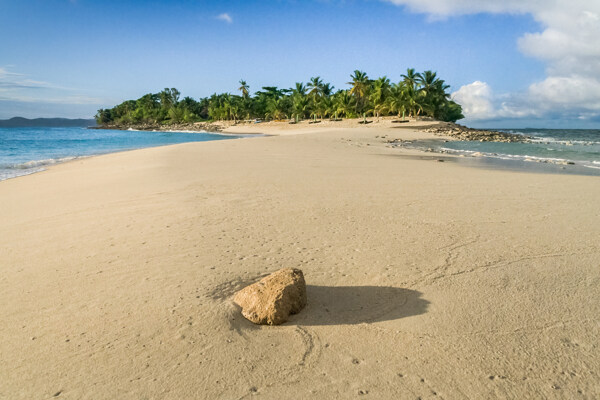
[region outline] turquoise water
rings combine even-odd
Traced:
[[[483,159],[489,165],[493,165],[493,159],[500,160],[517,165],[525,165],[533,163],[546,164],[551,168],[559,172],[575,171],[595,175],[600,175],[600,130],[584,129],[569,130],[563,129],[495,129],[499,131],[525,135],[531,138],[531,142],[517,143],[484,142],[472,141],[451,141],[444,143],[437,141],[424,141],[415,143],[416,147],[425,147],[451,154],[461,155],[467,157],[477,157]]]
[[[203,133],[179,132],[162,132],[101,130],[81,128],[0,128],[0,180],[3,180],[44,170],[45,166],[82,157],[136,149],[188,142],[197,142],[238,138],[234,136]]]

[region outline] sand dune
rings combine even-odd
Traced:
[[[569,398],[600,398],[600,210],[598,177],[535,174],[466,168],[457,164],[404,158],[381,138],[409,138],[423,133],[383,126],[350,129],[323,127],[293,135],[186,144],[106,155],[53,166],[48,171],[0,183],[0,399],[134,399],[353,398]],[[281,267],[301,267],[307,280],[308,306],[284,325],[276,327],[255,326],[243,318],[230,299],[236,290]],[[269,131],[268,127],[254,127],[252,132]],[[249,131],[243,125],[230,131]]]

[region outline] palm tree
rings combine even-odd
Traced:
[[[412,87],[416,90],[422,78],[421,74],[417,73],[416,73],[414,68],[408,68],[406,74],[402,74],[401,76],[403,79],[404,83]]]
[[[279,89],[275,86],[265,86],[267,87],[262,87],[262,92],[257,92],[258,95],[258,93],[263,94],[269,98],[279,98],[283,96],[283,90]]]
[[[367,111],[377,117],[393,114],[415,116],[423,114],[444,121],[455,121],[463,117],[461,106],[450,99],[449,87],[443,80],[439,79],[436,72],[428,70],[418,74],[413,68],[408,68],[399,83],[392,85],[385,76],[371,81],[365,72],[356,69],[351,76],[350,89],[333,92],[333,86],[325,82],[318,76],[311,78],[307,86],[300,81],[291,89],[279,89],[274,86],[267,86],[251,95],[249,86],[245,80],[239,80],[239,95],[224,93],[196,100],[189,97],[179,100],[180,92],[174,88],[167,88],[155,94],[147,94],[136,100],[128,100],[109,109],[99,109],[96,118],[100,125],[119,125],[123,127],[144,122],[157,124],[176,122],[192,123],[202,119],[222,120],[229,119],[238,120],[241,116],[280,119],[284,116],[294,116],[304,118],[312,115],[324,118],[331,116],[337,119],[338,115],[348,117],[366,116]]]
[[[341,114],[347,117],[351,117],[355,109],[355,101],[349,91],[344,90],[340,90],[339,92],[334,95],[335,111],[336,114]]]
[[[285,114],[284,110],[285,106],[285,102],[284,98],[271,98],[268,103],[267,110],[267,116],[274,120],[281,119]]]
[[[364,99],[368,92],[370,81],[366,73],[359,70],[355,70],[351,77],[352,81],[347,83],[352,85],[350,92],[356,99],[356,109],[359,114],[364,108]]]
[[[294,113],[302,118],[304,118],[309,111],[310,109],[310,104],[309,99],[305,96],[299,95],[295,95],[293,98],[293,102],[292,106]]]
[[[423,94],[423,108],[426,114],[432,117],[437,117],[443,108],[441,105],[449,100],[449,95],[446,91],[450,87],[442,80],[438,79],[436,73],[429,70],[423,73],[420,80],[420,87],[419,91]]]
[[[423,72],[423,74],[417,74],[418,83],[420,86],[420,90],[425,92],[426,93],[430,92],[437,80],[437,76],[436,72],[432,72],[431,70],[428,70]]]
[[[308,83],[307,84],[307,88],[310,90],[308,94],[315,98],[321,95],[322,93],[323,82],[320,78],[319,76],[310,78],[310,82]]]
[[[385,76],[380,78],[379,78],[373,82],[369,98],[370,102],[373,106],[372,110],[373,114],[379,118],[380,114],[386,110],[387,108],[386,100],[389,94],[390,88],[390,80]]]
[[[405,97],[406,95],[407,108],[409,112],[409,117],[415,117],[419,115],[423,110],[423,106],[421,93],[412,86],[407,85],[405,91],[406,92]]]
[[[246,99],[249,97],[249,86],[244,79],[239,81],[240,86],[238,89],[240,92],[241,90],[242,96],[245,100]]]
[[[326,83],[322,85],[321,89],[322,95],[326,97],[330,97],[332,95],[334,88],[331,84],[327,83]]]
[[[322,115],[322,113],[319,113],[320,109],[320,103],[322,98],[323,90],[323,82],[318,75],[317,77],[312,77],[307,84],[307,89],[309,89],[308,95],[311,101],[311,108],[314,112],[310,116],[314,116],[315,122],[318,115]]]
[[[302,96],[306,95],[306,88],[302,82],[296,82],[294,88],[290,89],[293,94],[298,94]]]
[[[388,98],[388,105],[390,112],[397,112],[398,118],[402,112],[403,120],[408,107],[407,85],[402,81],[397,84],[393,84],[390,91],[390,95]]]
[[[320,111],[321,118],[329,117],[333,116],[335,112],[335,108],[334,101],[332,96],[323,96],[320,101],[318,107],[319,113]]]

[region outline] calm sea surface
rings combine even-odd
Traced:
[[[45,166],[77,158],[120,151],[159,146],[187,142],[197,142],[238,138],[234,136],[203,133],[175,132],[161,132],[102,130],[80,128],[0,128],[0,180],[3,180],[44,170]]]
[[[569,129],[496,129],[500,131],[525,135],[533,138],[532,143],[513,143],[462,141],[451,141],[444,143],[437,141],[415,141],[412,147],[422,148],[431,148],[436,151],[476,158],[480,160],[479,163],[492,167],[496,166],[513,167],[517,169],[533,169],[543,172],[573,173],[591,175],[600,175],[600,130],[582,129],[573,130]]]

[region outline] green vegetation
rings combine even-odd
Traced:
[[[180,92],[174,88],[168,88],[156,94],[147,94],[136,100],[128,100],[110,109],[100,109],[95,117],[99,125],[171,124],[186,123],[210,120],[226,120],[259,119],[272,120],[291,119],[296,121],[309,118],[315,119],[347,117],[352,118],[393,115],[413,117],[421,115],[444,121],[454,121],[463,118],[461,106],[450,99],[447,91],[449,86],[432,71],[418,73],[409,68],[398,83],[391,83],[386,76],[373,80],[364,72],[357,70],[351,75],[350,89],[334,91],[333,86],[325,82],[319,77],[313,77],[307,84],[297,83],[291,89],[280,89],[276,87],[264,87],[251,96],[249,87],[245,80],[240,80],[239,95],[233,95],[228,93],[218,94],[197,101],[187,96],[180,100]]]

